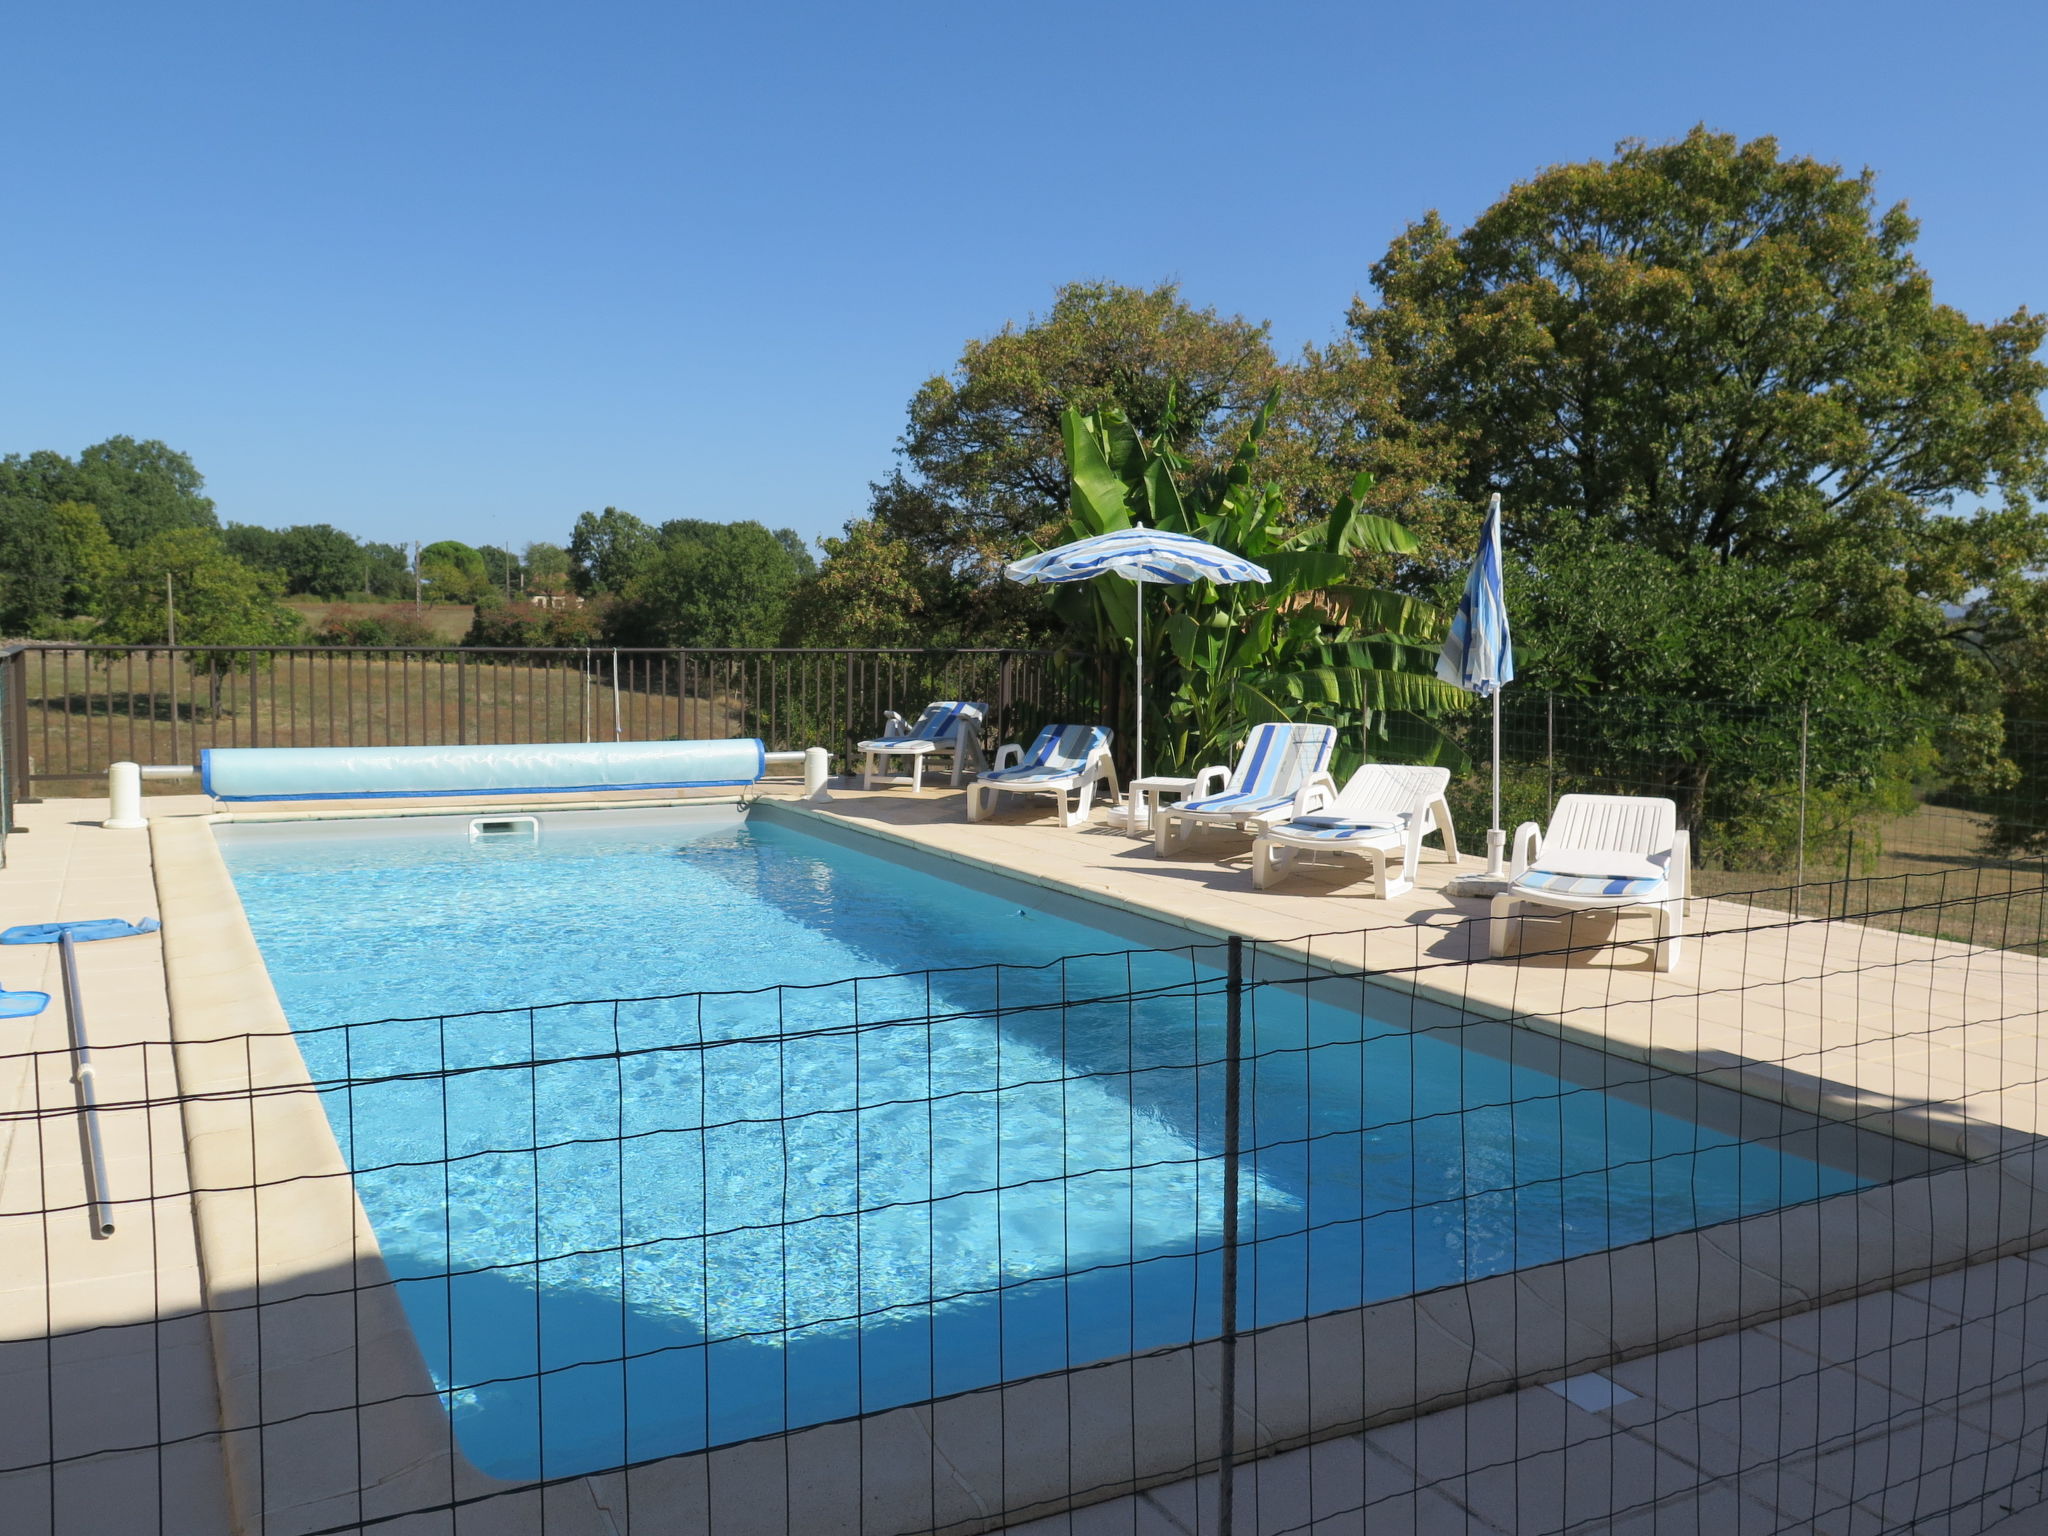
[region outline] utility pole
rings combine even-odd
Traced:
[[[171,647],[177,644],[174,601],[173,578],[171,571],[165,571],[167,642]]]
[[[418,613],[421,607],[422,580],[419,561],[421,544],[417,539],[413,541],[413,565],[415,580],[415,612]]]

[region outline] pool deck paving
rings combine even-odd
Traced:
[[[2048,1530],[2038,1509],[2048,1457],[2048,1248],[2003,1257],[1614,1365],[1573,1388],[1585,1408],[1549,1386],[1528,1387],[1245,1464],[1239,1471],[1238,1532],[1453,1531]],[[1244,840],[1220,834],[1171,860],[1108,828],[1065,830],[1025,810],[969,826],[957,792],[839,792],[813,815],[1213,934],[1236,932],[1283,950],[1306,934],[1342,935],[1294,949],[1324,964],[1368,967],[1481,1015],[1512,1018],[1975,1158],[2029,1151],[2041,1125],[2042,962],[2024,955],[1838,922],[1804,921],[1726,901],[1696,903],[1691,954],[1674,974],[1651,970],[1648,948],[1578,924],[1565,952],[1485,960],[1483,906],[1441,894],[1452,865],[1426,861],[1416,891],[1385,903],[1316,875],[1263,894],[1252,889]],[[60,996],[39,1017],[0,1023],[0,1470],[0,1530],[75,1532],[240,1532],[217,1434],[221,1410],[178,1106],[103,1115],[115,1232],[91,1233],[76,1117],[33,1115],[74,1103]],[[157,912],[150,835],[102,830],[103,800],[24,804],[0,879],[0,924]],[[169,1096],[175,1085],[162,941],[157,935],[81,946],[80,967],[102,1103]],[[1039,1534],[1214,1531],[1214,1476],[1164,1485],[1015,1529]],[[55,947],[0,948],[0,983],[59,994]],[[151,796],[150,816],[183,821],[215,812],[200,796]],[[1532,924],[1525,950],[1564,947]]]

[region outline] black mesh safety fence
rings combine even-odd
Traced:
[[[93,1194],[72,1049],[0,1050],[23,1107],[2,1116],[0,1527],[12,1532],[412,1532],[710,1533],[1163,1532],[1967,1531],[2038,1517],[2048,1471],[2048,1223],[2040,895],[1982,869],[1807,882],[1790,900],[1733,893],[1695,899],[1671,970],[1635,917],[1456,919],[849,979],[208,1037],[112,1038],[91,1056],[107,1195]]]
[[[1818,703],[1790,707],[1619,695],[1574,696],[1510,688],[1502,693],[1500,714],[1501,826],[1546,825],[1559,796],[1574,793],[1650,795],[1672,799],[1691,836],[1695,892],[1745,894],[1754,904],[1787,905],[1833,882],[1970,867],[2019,893],[2040,883],[2048,850],[2048,723],[2007,719],[2002,741],[1973,756],[1952,743],[1947,720],[1906,710],[1880,719]],[[1465,852],[1483,853],[1492,810],[1493,713],[1483,705],[1453,718],[1449,730],[1474,766],[1452,782],[1451,801]]]

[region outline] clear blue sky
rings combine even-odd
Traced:
[[[1981,319],[2048,302],[2048,147],[2039,97],[2048,8],[2034,3],[1407,4],[750,4],[313,0],[112,4],[14,5],[1,33],[7,219],[0,243],[0,452],[80,447],[115,433],[164,439],[195,457],[224,518],[270,524],[327,521],[376,539],[561,540],[578,510],[615,503],[647,517],[753,518],[815,534],[836,530],[889,468],[909,394],[975,337],[1044,307],[1062,280],[1179,281],[1192,302],[1271,321],[1282,352],[1329,339],[1391,235],[1432,206],[1460,223],[1543,164],[1607,154],[1620,137],[1674,138],[1696,121],[1879,173],[1880,198],[1910,203],[1939,296]]]

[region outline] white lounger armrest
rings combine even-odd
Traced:
[[[1021,744],[1012,742],[1001,745],[994,755],[993,769],[999,771],[1015,765],[1021,761],[1024,749]]]
[[[1512,851],[1509,873],[1512,878],[1518,878],[1531,868],[1535,859],[1540,855],[1542,846],[1542,833],[1536,822],[1525,822],[1518,826],[1513,836]]]
[[[1326,771],[1318,771],[1302,784],[1296,792],[1290,815],[1295,818],[1313,814],[1335,803],[1340,793],[1333,776]]]
[[[1230,770],[1228,766],[1219,765],[1202,768],[1194,777],[1194,781],[1184,799],[1198,799],[1221,793],[1228,785],[1230,778]]]
[[[899,712],[892,709],[885,711],[885,723],[883,738],[888,739],[899,738],[909,734],[909,724]]]

